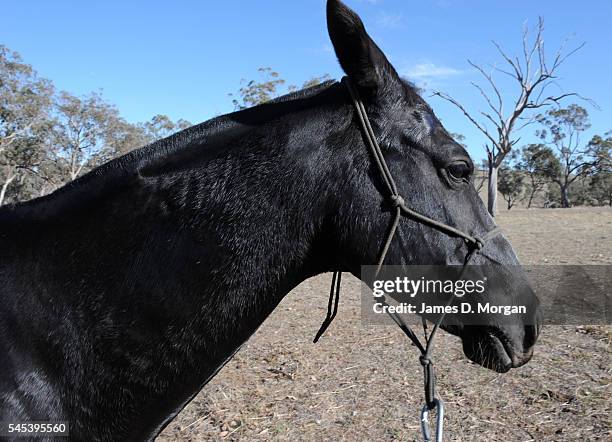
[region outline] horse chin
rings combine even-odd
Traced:
[[[463,351],[468,358],[484,367],[495,371],[499,373],[506,373],[511,369],[522,365],[528,361],[530,357],[518,357],[506,337],[490,330],[463,340]]]

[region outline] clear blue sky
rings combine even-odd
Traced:
[[[257,67],[270,66],[290,83],[300,84],[306,79],[328,73],[335,78],[342,77],[326,32],[324,0],[128,1],[51,1],[3,0],[0,42],[17,51],[44,77],[53,80],[57,87],[79,95],[101,89],[106,99],[116,104],[125,118],[133,122],[147,120],[158,112],[197,123],[233,109],[228,94],[239,89],[241,78],[255,78]],[[546,21],[546,44],[551,54],[565,38],[571,37],[570,46],[586,42],[586,47],[568,61],[561,71],[560,87],[566,91],[576,91],[597,101],[601,110],[589,108],[593,127],[588,135],[612,129],[611,57],[612,41],[612,1],[496,1],[440,0],[424,1],[392,0],[346,0],[362,17],[369,31],[401,73],[429,89],[439,89],[450,93],[471,109],[483,108],[484,104],[469,83],[478,78],[466,62],[467,58],[483,64],[497,62],[501,59],[490,42],[493,38],[510,52],[518,54],[522,27],[526,20],[533,25],[540,14]],[[482,158],[484,140],[457,111],[437,98],[427,98],[449,130],[466,135],[471,154]],[[530,129],[524,135],[525,140],[532,138]]]

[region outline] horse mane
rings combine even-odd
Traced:
[[[302,109],[311,104],[311,101],[337,82],[330,80],[318,85],[292,92],[256,106],[216,117],[139,148],[99,166],[47,195],[23,202],[8,204],[0,208],[0,215],[21,214],[36,214],[42,217],[65,209],[78,206],[79,202],[85,200],[91,201],[130,185],[144,176],[152,176],[185,159],[185,155],[193,154],[196,149],[198,154],[212,153],[221,143],[215,141],[231,140],[245,135],[254,127],[281,116],[288,111]]]

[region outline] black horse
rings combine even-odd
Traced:
[[[154,438],[236,351],[250,337],[290,290],[312,275],[340,270],[359,276],[361,264],[374,263],[389,225],[390,213],[381,209],[380,181],[362,137],[348,93],[340,83],[329,82],[256,107],[210,120],[114,160],[48,196],[0,209],[0,422],[69,421],[71,437],[76,440],[141,440]],[[452,139],[414,88],[402,80],[366,32],[359,17],[338,0],[328,0],[328,29],[340,64],[359,90],[390,168],[409,205],[431,217],[468,231],[484,233],[495,227],[471,182],[473,164],[465,150]],[[528,362],[537,336],[537,326],[522,323],[495,327],[496,340],[481,326],[454,327],[471,359],[502,372]],[[465,242],[420,224],[403,220],[401,238],[393,241],[386,262],[421,264],[461,264],[466,252]],[[511,246],[503,236],[497,236],[473,263],[519,264]],[[502,296],[517,304],[532,293],[515,289],[510,279]]]

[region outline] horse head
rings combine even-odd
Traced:
[[[398,189],[407,205],[430,218],[480,238],[496,228],[473,184],[474,164],[468,153],[446,130],[414,86],[400,77],[385,55],[368,34],[360,18],[340,1],[329,0],[327,4],[328,30],[339,62],[357,91],[371,120],[372,128]],[[501,321],[498,315],[481,313],[478,324],[442,322],[442,328],[462,338],[465,355],[482,365],[500,372],[523,365],[531,358],[540,327],[540,315],[535,298],[512,247],[504,235],[495,235],[469,264],[496,266],[494,287],[487,291],[487,299],[493,303],[530,306],[528,314]],[[348,115],[342,120],[340,132],[332,138],[347,152],[341,167],[351,169],[340,176],[349,177],[338,203],[338,213],[334,226],[342,261],[346,268],[358,277],[361,264],[376,262],[391,219],[390,211],[385,209],[388,194],[360,133],[360,126],[349,104]],[[391,242],[385,263],[419,265],[463,265],[470,250],[463,239],[418,222],[401,220],[402,235]]]

